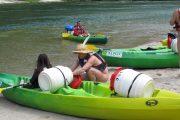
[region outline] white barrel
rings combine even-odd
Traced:
[[[177,37],[176,39],[172,39],[171,46],[172,51],[176,53],[178,53],[177,41]]]
[[[39,85],[41,89],[41,90],[46,91],[54,92],[65,85],[65,81],[66,81],[66,85],[70,84],[72,82],[73,78],[73,74],[70,68],[62,66],[55,66],[55,67],[43,70],[39,75],[38,80]]]
[[[114,85],[114,89],[116,93],[117,93],[121,96],[126,97],[148,97],[152,96],[152,95],[154,91],[154,84],[152,78],[144,74],[138,72],[131,69],[125,69],[123,70],[119,73],[115,79]]]

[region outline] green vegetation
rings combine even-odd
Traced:
[[[35,2],[39,2],[39,0],[24,0],[24,1],[32,3]]]

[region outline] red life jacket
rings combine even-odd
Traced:
[[[81,35],[85,33],[85,29],[80,25],[75,25],[74,28],[74,34],[72,35],[76,36]]]
[[[79,34],[78,29],[74,29],[74,31],[73,35],[75,36],[79,36]]]

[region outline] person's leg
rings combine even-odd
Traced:
[[[178,51],[179,57],[179,68],[180,66],[180,33],[178,33],[177,44]]]
[[[179,56],[180,54],[180,33],[178,33],[177,41],[177,45]]]
[[[98,70],[94,68],[92,68],[88,70],[87,74],[89,79],[95,82],[106,82],[108,79],[108,74],[105,74]]]

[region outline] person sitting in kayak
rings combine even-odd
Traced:
[[[177,46],[179,54],[180,52],[180,9],[176,9],[173,13],[173,14],[170,20],[170,24],[172,27],[173,25],[176,31],[175,32],[177,39]]]
[[[33,75],[30,80],[30,83],[23,87],[32,88],[39,88],[38,77],[40,73],[45,69],[43,68],[51,68],[52,66],[47,55],[45,54],[40,54],[38,57],[37,64],[35,69]]]
[[[94,53],[86,48],[88,47],[86,46],[82,46],[84,45],[80,44],[76,47],[78,48],[74,51],[73,52],[78,55],[78,58],[76,62],[72,68],[73,74],[76,75],[82,75],[80,76],[84,77],[83,74],[87,75],[88,79],[93,81],[96,82],[106,82],[108,79],[108,72],[107,65],[105,61],[101,56],[96,53]],[[78,68],[78,66],[81,66],[81,68]]]
[[[65,27],[65,33],[73,34],[72,33],[73,29],[74,31],[74,26],[70,24],[67,24]]]
[[[74,30],[73,35],[76,36],[88,36],[88,33],[85,29],[80,23],[80,21],[76,22],[76,23],[74,27],[74,29],[73,32]]]

